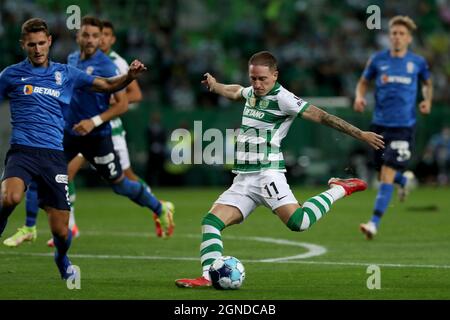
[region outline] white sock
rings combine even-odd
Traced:
[[[71,229],[75,226],[76,222],[75,221],[74,208],[72,205],[70,209],[69,224],[69,229]]]
[[[324,191],[327,193],[336,201],[344,197],[345,197],[346,193],[345,189],[342,186],[338,185],[334,185],[334,186],[329,189],[330,190]]]

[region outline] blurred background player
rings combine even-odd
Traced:
[[[424,58],[412,52],[408,48],[412,41],[412,32],[417,29],[414,21],[406,16],[395,16],[389,22],[389,30],[390,48],[376,53],[370,58],[356,88],[356,95],[353,109],[358,112],[363,112],[366,105],[365,95],[370,80],[375,79],[375,106],[370,130],[378,133],[384,137],[386,145],[386,149],[382,151],[376,151],[374,155],[374,163],[379,173],[378,179],[380,183],[371,220],[360,225],[360,229],[367,239],[372,239],[377,232],[382,217],[389,205],[394,188],[394,183],[399,185],[399,199],[403,202],[408,192],[408,178],[403,173],[411,157],[415,138],[416,106],[418,80],[421,80],[423,100],[419,105],[420,112],[426,115],[430,113],[432,102],[432,83],[427,62]]]
[[[126,132],[119,116],[110,120],[111,132],[113,145],[120,162],[121,167],[125,176],[129,179],[140,183],[146,187],[149,193],[151,190],[145,181],[136,175],[131,167],[129,154],[126,139]],[[104,53],[112,60],[121,74],[126,74],[129,68],[127,61],[111,49],[116,40],[114,33],[114,26],[109,20],[102,21],[103,26],[102,31],[102,36],[100,42],[100,50]],[[86,162],[82,154],[78,154],[68,165],[69,185],[69,193],[71,204],[71,209],[69,225],[75,237],[79,236],[79,230],[75,220],[75,208],[76,192],[74,179],[78,171]],[[139,103],[142,99],[142,92],[136,79],[126,87],[126,93],[128,104]],[[159,218],[155,212],[153,217],[157,226],[156,230],[158,238],[162,236]],[[165,202],[172,212],[174,212],[174,205],[170,202]],[[55,244],[51,238],[46,244],[51,247]],[[111,96],[110,105],[115,103],[114,96]]]
[[[220,195],[202,222],[202,235],[201,252],[202,276],[194,279],[179,279],[174,282],[177,286],[186,288],[211,286],[209,268],[216,258],[222,256],[223,248],[220,232],[227,226],[243,222],[258,206],[263,205],[272,210],[291,231],[305,231],[328,212],[334,202],[355,192],[366,190],[367,184],[359,179],[345,179],[331,178],[328,182],[330,189],[304,202],[302,206],[298,203],[287,182],[284,172],[286,172],[284,158],[280,148],[282,142],[294,120],[299,117],[328,126],[341,131],[378,149],[383,147],[382,137],[372,132],[364,132],[343,120],[326,112],[303,100],[284,88],[277,82],[278,76],[277,61],[271,53],[263,51],[255,54],[249,59],[248,70],[251,86],[245,88],[236,84],[227,85],[217,82],[215,78],[208,73],[205,74],[206,80],[202,81],[212,92],[233,100],[245,100],[241,127],[236,143],[233,173],[237,174],[231,187]]]
[[[95,167],[100,175],[111,184],[114,191],[118,194],[126,196],[136,203],[151,209],[155,216],[156,232],[159,237],[171,236],[174,228],[171,206],[156,199],[144,184],[131,180],[123,174],[122,168],[117,154],[112,143],[110,121],[128,110],[127,94],[123,91],[114,93],[114,103],[110,106],[110,96],[80,92],[74,95],[72,102],[65,115],[66,122],[64,140],[64,148],[67,159],[73,159],[79,152]],[[95,74],[100,73],[120,73],[115,64],[99,48],[102,36],[103,25],[99,19],[92,17],[84,17],[82,21],[80,30],[77,37],[77,41],[81,50],[69,55],[68,63],[86,72]]]
[[[127,196],[132,200],[142,206],[147,206],[153,211],[156,228],[156,233],[158,237],[172,236],[174,226],[172,217],[174,208],[172,202],[161,203],[151,194],[148,186],[144,183],[132,181],[123,176],[118,156],[112,151],[111,130],[108,120],[125,112],[128,108],[128,102],[125,90],[114,94],[113,103],[109,109],[110,94],[87,93],[79,92],[75,94],[71,104],[64,114],[66,122],[65,131],[65,143],[69,144],[65,149],[67,159],[72,159],[69,163],[69,180],[73,181],[74,176],[84,161],[83,153],[89,154],[88,159],[102,176],[111,183],[115,192]],[[102,37],[102,24],[99,19],[91,17],[84,17],[81,28],[77,35],[77,41],[81,50],[70,55],[68,59],[69,65],[83,69],[86,73],[102,76],[112,76],[120,73],[114,63],[103,53],[99,49],[100,42]],[[37,196],[31,188],[27,193],[27,215],[26,224],[12,236],[4,241],[5,245],[13,247],[18,245],[24,241],[36,239],[36,217],[38,209],[35,205]],[[76,235],[80,234],[75,223],[73,208],[71,209],[70,226]],[[91,118],[97,117],[92,112],[105,111],[98,115],[96,126]],[[74,184],[68,187],[72,194],[71,200],[75,200]],[[46,243],[50,246],[54,246],[54,242],[52,238]],[[74,150],[85,151],[73,154]],[[81,138],[80,135],[88,135]]]
[[[4,230],[9,216],[20,202],[27,187],[34,180],[40,205],[47,213],[50,227],[56,247],[54,259],[62,278],[66,280],[70,275],[69,267],[71,263],[67,255],[71,242],[72,236],[68,223],[70,205],[67,192],[67,167],[63,149],[63,132],[64,122],[62,109],[70,102],[75,90],[86,88],[104,92],[112,92],[123,88],[145,67],[137,61],[127,75],[108,79],[94,77],[67,65],[56,63],[49,60],[49,52],[52,40],[47,24],[43,19],[29,19],[22,26],[20,43],[27,56],[24,61],[6,68],[0,75],[0,98],[9,97],[13,129],[11,137],[10,148],[6,157],[5,168],[2,178],[0,204],[0,237]]]

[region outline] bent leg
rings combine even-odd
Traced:
[[[330,189],[320,194],[309,199],[301,206],[297,204],[287,204],[276,209],[274,211],[277,215],[287,226],[291,231],[304,231],[308,229],[325,215],[330,210],[333,203],[339,199],[343,198],[346,194],[344,188],[339,185],[333,185]]]
[[[19,204],[23,197],[25,189],[25,182],[20,178],[15,177],[11,177],[4,180],[1,185],[0,210],[0,236],[1,236],[6,226],[8,218],[18,204]]]
[[[111,186],[115,193],[122,195],[127,197],[138,205],[147,207],[151,209],[157,216],[161,215],[162,204],[156,197],[145,188],[145,186],[138,182],[130,180],[127,177],[123,176],[112,183]]]

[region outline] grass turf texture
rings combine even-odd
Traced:
[[[223,189],[166,189],[154,190],[159,198],[173,201],[176,205],[176,227],[174,237],[168,240],[156,239],[150,213],[108,190],[79,190],[76,203],[77,223],[81,232],[80,238],[75,239],[69,252],[72,262],[81,267],[81,290],[68,290],[65,282],[60,279],[52,257],[52,250],[44,245],[50,236],[45,214],[41,211],[38,220],[38,237],[35,243],[27,243],[12,249],[0,244],[0,299],[263,299],[450,299],[450,212],[449,189],[422,188],[414,191],[404,204],[393,199],[376,238],[372,242],[366,241],[358,229],[359,223],[369,220],[376,191],[371,190],[353,195],[336,203],[328,214],[308,231],[301,233],[290,232],[267,208],[258,208],[244,224],[230,227],[223,231],[224,255],[234,255],[242,261],[246,269],[246,279],[242,288],[236,291],[218,291],[211,288],[197,290],[177,288],[174,284],[176,278],[199,276],[200,221]],[[306,252],[305,248],[251,240],[250,237],[264,237],[311,243],[325,247],[328,252],[319,256],[283,263],[251,262],[256,260],[292,256]],[[366,272],[368,264],[379,264],[381,271],[381,290],[368,290],[365,283],[370,275]],[[24,223],[24,202],[13,213],[1,242]],[[323,190],[296,188],[293,192],[301,202]]]

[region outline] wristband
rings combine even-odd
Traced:
[[[104,121],[101,119],[100,115],[97,115],[91,118],[91,119],[93,122],[95,127],[97,127],[101,125],[101,123],[102,125]]]

